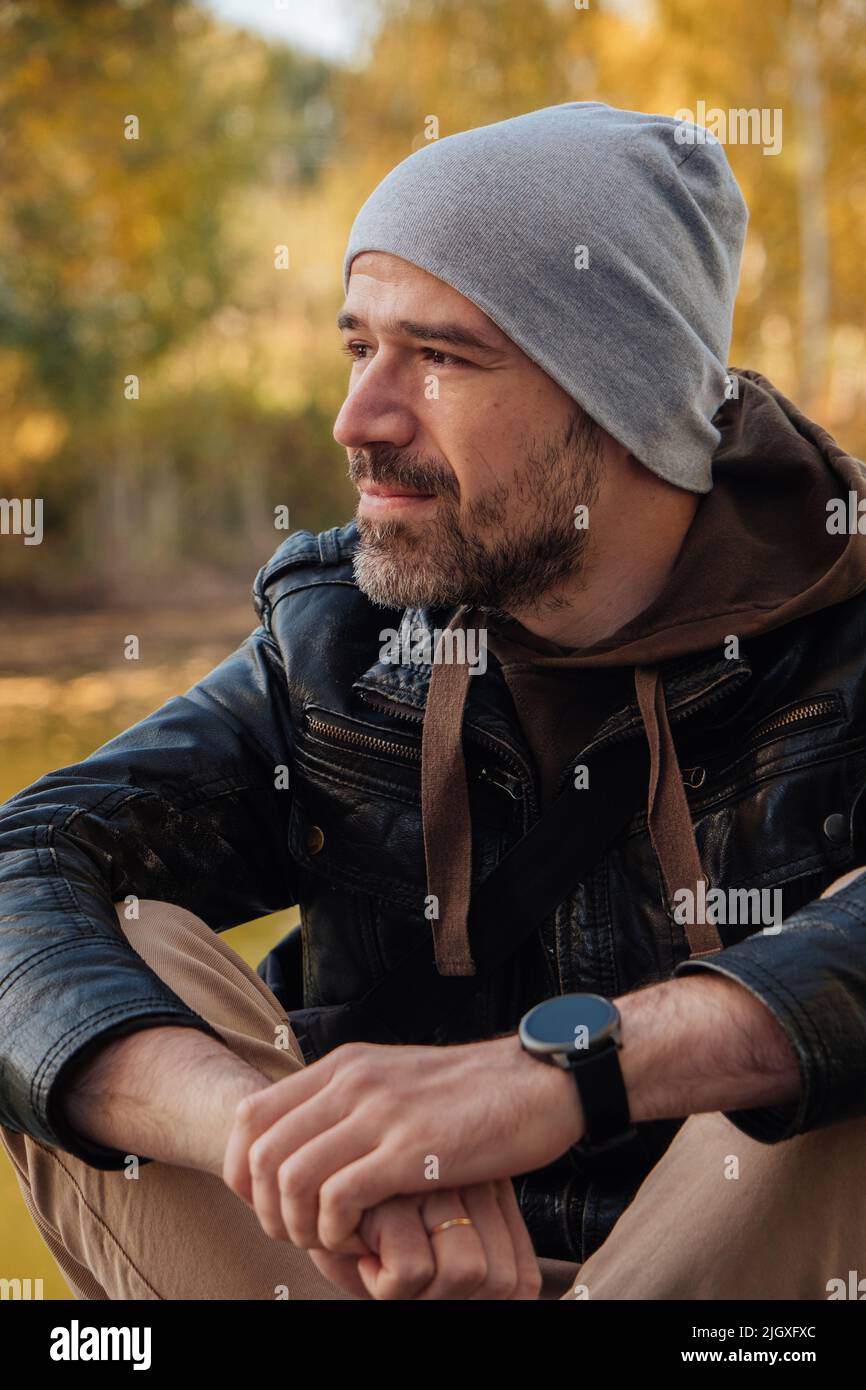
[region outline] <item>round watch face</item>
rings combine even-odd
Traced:
[[[547,1000],[533,1008],[521,1021],[519,1032],[520,1040],[529,1050],[544,1052],[586,1050],[606,1037],[613,1036],[619,1021],[619,1012],[609,1000],[601,996],[583,993],[566,995]]]

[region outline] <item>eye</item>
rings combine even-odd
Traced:
[[[431,347],[423,347],[418,350],[428,356],[435,366],[459,366],[468,365],[464,359]],[[342,345],[341,351],[355,361],[362,361],[367,360],[366,354],[370,351],[370,345],[356,339]]]
[[[422,351],[441,360],[433,365],[465,365],[465,360],[459,357],[445,353],[431,347],[422,349]]]

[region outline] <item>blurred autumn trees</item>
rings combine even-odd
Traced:
[[[347,370],[333,322],[342,297],[341,259],[353,213],[386,170],[424,143],[435,116],[439,137],[555,102],[586,99],[672,114],[684,107],[782,109],[782,153],[765,156],[760,146],[729,146],[728,153],[752,214],[730,360],[764,371],[858,454],[866,453],[866,7],[858,0],[728,0],[724,7],[683,0],[591,0],[586,10],[555,0],[368,0],[376,26],[357,63],[341,69],[219,22],[192,0],[91,0],[9,4],[0,4],[0,496],[43,496],[46,538],[39,548],[0,536],[0,573],[5,593],[77,595],[167,590],[246,580],[282,537],[273,526],[274,507],[289,505],[292,525],[316,528],[346,520],[353,507],[342,452],[330,437]],[[288,269],[274,264],[279,245],[288,247]],[[139,399],[128,399],[129,376],[138,377]],[[138,139],[126,138],[134,116]]]
[[[294,201],[310,186],[333,144],[336,125],[327,66],[252,36],[222,29],[195,5],[159,0],[130,9],[106,0],[79,5],[52,3],[0,7],[0,187],[0,494],[44,497],[46,540],[38,550],[4,537],[0,557],[5,581],[40,588],[46,576],[116,587],[135,575],[164,579],[199,562],[249,571],[251,557],[274,547],[273,507],[290,501],[292,487],[325,467],[329,414],[315,395],[292,401],[277,380],[290,375],[304,345],[284,339],[277,312],[279,274],[274,268],[274,245],[292,242]],[[320,489],[310,519],[324,521],[328,500]],[[138,376],[138,399],[128,398],[128,376]],[[138,138],[124,138],[136,120]]]

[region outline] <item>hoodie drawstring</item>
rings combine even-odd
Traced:
[[[692,903],[698,903],[698,882],[706,879],[701,863],[681,773],[669,725],[663,685],[657,666],[635,667],[634,671],[635,689],[650,752],[647,818],[650,839],[663,876],[670,905],[677,890],[687,889],[693,894]],[[721,949],[722,943],[715,925],[709,921],[686,921],[686,931],[691,957],[711,954]]]
[[[436,968],[441,975],[470,976],[476,973],[469,942],[467,921],[471,894],[471,822],[466,771],[462,745],[462,723],[471,672],[468,662],[438,661],[443,634],[433,660],[422,734],[421,767],[421,801],[427,884],[426,916],[432,921]],[[678,760],[669,725],[663,686],[657,666],[634,667],[635,691],[650,754],[647,812],[648,833],[661,870],[670,906],[677,891],[688,888],[697,904],[700,879],[705,881]],[[686,931],[691,957],[713,954],[723,947],[716,926],[710,921],[686,922]],[[446,632],[459,627],[467,610],[465,605],[457,610]]]
[[[446,662],[437,659],[446,636],[441,634],[433,659],[422,734],[421,767],[421,799],[427,882],[426,915],[432,920],[436,968],[440,975],[469,976],[476,974],[468,937],[467,919],[471,892],[471,825],[466,770],[462,747],[462,721],[471,673],[468,661]],[[461,625],[466,605],[459,607],[448,626],[447,633]]]

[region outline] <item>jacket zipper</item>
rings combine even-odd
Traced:
[[[523,828],[525,832],[528,816],[532,821],[538,816],[538,808],[533,779],[530,770],[514,756],[504,749],[499,741],[480,730],[467,727],[466,732],[470,739],[494,754],[499,762],[508,768],[514,769],[512,773],[502,770],[502,776],[513,777],[512,788],[515,783],[527,792]],[[418,724],[423,724],[424,715],[401,707],[391,707],[393,713],[399,717]],[[488,773],[489,780],[499,785],[492,776]]]
[[[823,697],[818,697],[795,706],[779,715],[771,717],[761,723],[752,731],[744,742],[740,756],[752,750],[764,738],[769,734],[799,724],[806,726],[840,712],[841,707],[840,698],[834,694]],[[700,788],[706,780],[707,772],[705,767],[681,768],[684,783],[692,789]]]
[[[420,749],[356,731],[310,717],[307,721],[307,728],[311,733],[329,738],[356,748],[365,748],[375,752],[386,754],[396,754],[409,761],[421,763]]]
[[[778,716],[769,718],[750,734],[747,740],[746,747],[767,734],[800,722],[810,722],[838,712],[840,708],[840,702],[837,696],[830,695],[825,697],[819,697],[801,704]]]
[[[515,775],[508,773],[500,769],[494,770],[499,772],[499,778],[488,767],[483,767],[479,775],[481,779],[486,781],[507,793],[514,800],[518,802],[521,798],[521,779]]]
[[[308,716],[307,727],[311,733],[356,748],[361,748],[384,755],[397,755],[404,760],[417,764],[421,762],[421,747],[410,746],[347,728]],[[481,778],[507,793],[515,801],[520,801],[522,782],[520,777],[499,768],[493,770],[483,767],[480,774]],[[497,753],[501,756],[501,751],[497,749]]]

